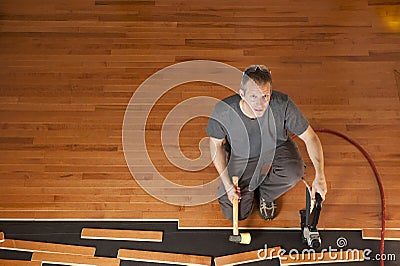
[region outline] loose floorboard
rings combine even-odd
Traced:
[[[212,257],[184,254],[170,253],[149,251],[120,249],[118,252],[118,258],[122,260],[128,260],[145,262],[156,263],[161,263],[182,265],[201,266],[211,266]]]
[[[270,248],[264,249],[251,251],[240,253],[223,256],[214,258],[214,260],[215,266],[220,266],[224,265],[226,266],[237,265],[254,262],[260,261],[271,260],[271,259],[279,257],[280,251],[281,253],[281,248],[279,247],[272,247]]]
[[[157,231],[152,231],[130,230],[104,229],[88,228],[83,228],[82,231],[81,238],[86,239],[103,239],[110,240],[133,241],[141,241],[158,242],[162,242],[163,232]]]
[[[64,253],[69,254],[90,255],[94,256],[96,248],[95,247],[79,246],[59,244],[33,241],[29,241],[10,239],[6,239],[4,242],[0,243],[0,249],[14,250],[19,251],[36,252],[40,251],[43,252]]]
[[[340,263],[357,262],[364,261],[364,251],[360,250],[351,250],[351,252],[342,251],[327,253],[329,252],[321,253],[302,254],[292,255],[286,255],[280,257],[280,265],[302,265],[317,264],[336,263]]]
[[[377,229],[363,229],[362,231],[362,235],[363,239],[380,239],[381,237],[381,230]],[[400,229],[389,229],[385,231],[385,240],[391,240],[400,241]]]
[[[40,266],[43,264],[40,262],[34,261],[30,261],[14,260],[10,260],[0,259],[0,265],[3,266]]]
[[[32,261],[40,261],[43,263],[57,264],[70,265],[85,265],[108,266],[117,266],[120,264],[120,260],[116,258],[109,258],[99,257],[80,255],[54,253],[38,252],[34,252],[32,256]]]

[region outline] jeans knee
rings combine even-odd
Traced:
[[[293,162],[288,165],[286,170],[285,177],[286,175],[289,179],[289,183],[294,184],[296,184],[303,176],[304,178],[305,169],[305,165],[303,161],[299,161],[297,162]]]
[[[239,221],[244,220],[248,218],[250,216],[252,208],[251,210],[244,212],[245,213],[241,212],[239,213],[238,218]]]
[[[252,209],[248,209],[250,210],[240,210],[238,214],[238,220],[241,221],[246,219],[250,216]],[[228,220],[233,221],[233,219],[232,208],[230,209],[223,209],[222,211],[224,215]]]

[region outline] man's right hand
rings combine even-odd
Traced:
[[[233,199],[237,198],[240,202],[241,197],[240,188],[239,186],[235,189],[233,186],[227,193],[228,198],[233,204]]]
[[[226,152],[223,145],[225,139],[217,139],[211,137],[210,145],[211,157],[212,155],[214,165],[220,175],[222,183],[224,184],[225,189],[227,193],[228,198],[232,203],[234,198],[237,198],[240,202],[241,196],[240,189],[239,187],[235,188],[232,183],[232,179],[228,176],[226,157]]]

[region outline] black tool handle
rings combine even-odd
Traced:
[[[320,213],[322,209],[322,196],[317,192],[315,196],[316,201],[314,210],[313,211],[313,217],[312,222],[310,226],[311,231],[312,230],[316,229],[319,219]]]

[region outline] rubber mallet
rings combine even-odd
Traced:
[[[235,198],[232,203],[233,205],[233,233],[234,234],[229,237],[229,241],[236,243],[245,244],[250,244],[251,240],[251,236],[250,233],[240,233],[239,235],[238,222],[238,207],[239,203],[237,198]],[[236,189],[238,185],[238,177],[233,175],[232,179],[234,187],[234,189]]]

